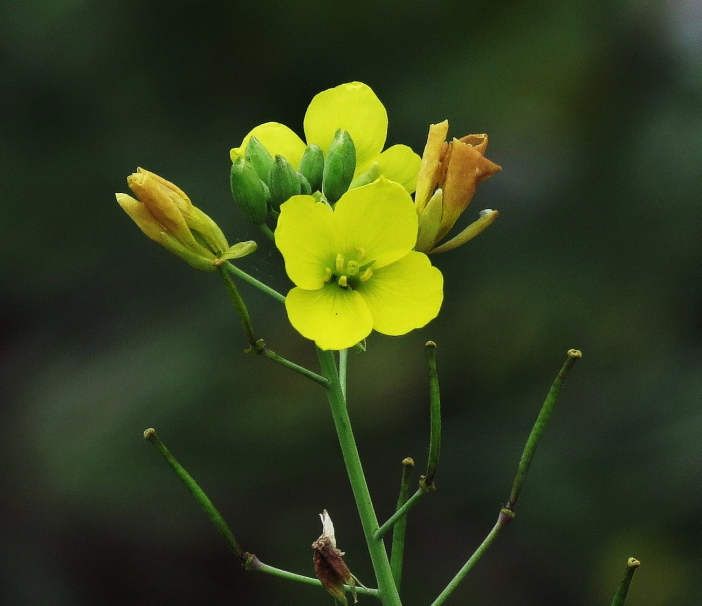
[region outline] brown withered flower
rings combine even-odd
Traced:
[[[348,604],[345,594],[344,584],[349,587],[356,604],[357,600],[355,588],[357,580],[348,568],[343,559],[344,552],[337,550],[333,524],[325,508],[320,516],[323,526],[323,533],[312,545],[314,552],[313,560],[316,575],[326,589],[333,597],[344,605]]]
[[[448,120],[431,126],[420,166],[414,203],[420,220],[416,250],[427,253],[443,252],[460,246],[480,233],[496,219],[499,213],[492,210],[482,211],[479,219],[470,225],[455,237],[441,245],[437,245],[451,229],[470,202],[479,183],[501,170],[500,166],[485,158],[484,153],[488,144],[488,136],[484,134],[473,134],[447,142]]]

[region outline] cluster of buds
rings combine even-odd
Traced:
[[[283,155],[272,156],[256,137],[250,137],[243,154],[233,161],[230,176],[231,191],[235,202],[251,222],[257,225],[263,224],[270,218],[275,219],[279,212],[280,205],[292,196],[300,194],[320,194],[327,202],[334,203],[349,189],[356,167],[356,155],[355,146],[348,132],[338,129],[326,155],[317,144],[307,146],[297,167],[293,166]]]
[[[486,134],[468,135],[447,143],[448,121],[430,126],[427,142],[423,155],[418,176],[415,204],[419,219],[419,229],[416,250],[427,253],[445,252],[465,243],[479,234],[495,220],[500,213],[493,210],[485,210],[480,213],[480,218],[450,240],[437,246],[451,229],[470,202],[479,183],[500,171],[502,167],[483,157],[489,140]]]
[[[127,183],[136,198],[124,193],[116,193],[116,199],[120,205],[147,236],[184,260],[192,266],[203,271],[213,271],[228,259],[240,258],[254,252],[257,243],[251,241],[241,242],[230,246],[221,230],[211,218],[192,204],[188,196],[174,184],[161,177],[139,167],[136,172],[127,178]]]

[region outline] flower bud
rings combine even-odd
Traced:
[[[321,148],[317,144],[308,145],[303,154],[299,168],[299,172],[304,175],[309,183],[312,192],[321,190],[324,166],[324,154]]]
[[[214,263],[234,247],[230,248],[223,233],[212,219],[194,205],[185,193],[172,183],[151,172],[138,168],[136,173],[129,176],[127,180],[129,186],[136,198],[124,193],[115,194],[117,201],[145,234],[196,268],[206,271],[214,271],[216,268]],[[239,247],[234,254],[244,251]]]
[[[255,169],[258,176],[264,182],[267,180],[271,165],[273,164],[273,158],[266,148],[261,144],[257,138],[252,136],[249,141],[245,150],[244,157]]]
[[[281,204],[291,197],[301,193],[301,185],[298,174],[287,160],[282,155],[276,155],[268,176],[268,182],[270,193],[270,202],[272,207],[277,211]]]
[[[322,189],[324,195],[330,203],[334,203],[347,191],[352,180],[356,166],[356,152],[354,143],[349,133],[338,128],[329,148],[324,166]]]
[[[268,202],[270,198],[268,188],[259,176],[254,166],[243,158],[239,158],[232,165],[230,175],[230,184],[232,195],[236,204],[253,224],[260,224],[265,222],[268,214]]]
[[[449,232],[470,202],[479,183],[501,170],[499,166],[484,157],[489,137],[483,134],[466,136],[447,143],[445,139],[448,131],[448,120],[439,124],[431,125],[418,176],[415,204],[419,219],[419,230],[416,250],[423,252],[443,252],[466,242],[492,223],[499,213],[490,210],[489,221],[484,216],[452,240],[453,246],[443,245],[437,248],[437,243]]]

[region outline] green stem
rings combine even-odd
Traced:
[[[611,606],[624,606],[633,576],[640,563],[639,561],[632,557],[628,559],[627,566],[624,577],[611,603]]]
[[[502,510],[496,524],[481,544],[458,573],[430,606],[441,606],[445,601],[457,587],[463,579],[487,550],[495,539],[500,531],[508,522],[504,520],[506,515]]]
[[[257,340],[255,336],[252,321],[247,308],[237,289],[235,284],[228,274],[225,268],[226,264],[218,267],[218,268],[231,302],[236,312],[239,317],[248,343],[255,349],[257,346]]]
[[[345,399],[343,394],[334,356],[333,351],[325,351],[318,348],[317,351],[323,376],[330,382],[326,390],[343,457],[356,503],[377,581],[379,599],[384,606],[402,606],[393,577],[384,542],[375,538],[374,534],[378,528],[377,516],[374,509],[352,430]]]
[[[438,374],[436,364],[436,344],[431,341],[426,343],[426,350],[429,378],[430,414],[430,441],[427,471],[424,481],[431,488],[434,484],[434,478],[440,454],[441,438],[441,407]]]
[[[391,551],[391,568],[398,591],[400,591],[403,563],[407,517],[405,515],[396,522],[393,528],[393,533]],[[396,509],[399,510],[404,506],[408,499],[409,487],[409,482],[414,463],[413,459],[407,457],[402,462],[402,472],[400,489]]]
[[[150,428],[144,431],[144,438],[150,441],[162,455],[166,461],[203,509],[206,514],[226,541],[231,549],[242,563],[246,563],[247,555],[243,550],[225,521],[219,512],[204,492],[184,468],[180,465],[167,448],[161,441],[153,428]]]
[[[375,539],[379,539],[387,533],[398,521],[404,518],[409,511],[423,495],[427,493],[430,489],[426,488],[426,485],[420,482],[420,488],[400,507],[394,513],[383,525],[378,528],[374,535]]]
[[[278,363],[295,372],[327,388],[330,382],[322,376],[283,357],[267,348],[263,348],[255,352],[260,356]]]
[[[339,371],[338,373],[341,391],[345,400],[347,396],[347,373],[348,353],[348,349],[344,349],[339,351]]]
[[[497,522],[486,538],[454,578],[442,592],[431,606],[439,606],[449,596],[487,550],[501,530],[515,518],[514,510],[525,480],[528,469],[533,459],[536,449],[555,406],[566,376],[576,361],[582,357],[581,351],[572,349],[567,352],[567,359],[550,388],[539,414],[526,443],[513,484],[508,502],[500,511]]]
[[[270,566],[261,562],[256,556],[251,554],[246,566],[247,570],[253,570],[273,575],[282,578],[302,583],[319,587],[323,587],[323,584],[318,579],[290,572]],[[359,585],[354,586],[356,593],[378,597],[378,589],[366,588]]]
[[[527,473],[535,454],[537,447],[556,404],[566,377],[569,371],[582,355],[580,351],[571,348],[567,353],[567,358],[564,364],[553,383],[548,393],[526,443],[521,457],[506,508],[513,511],[515,507],[525,480]]]
[[[264,223],[260,223],[259,227],[266,237],[273,242],[275,242],[275,238],[274,234],[268,225]]]
[[[228,272],[254,286],[275,299],[281,303],[285,303],[285,296],[281,294],[229,262],[222,265]]]

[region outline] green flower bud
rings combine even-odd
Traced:
[[[352,180],[356,166],[356,155],[355,146],[349,133],[338,128],[329,149],[323,171],[323,178],[322,191],[329,202],[334,203],[347,191]]]
[[[268,176],[268,181],[270,193],[270,204],[275,210],[279,210],[281,204],[294,195],[301,194],[301,185],[298,174],[286,159],[280,155],[276,155]]]
[[[351,189],[369,184],[376,180],[380,175],[380,170],[377,162],[373,162],[369,168],[355,177],[350,184],[349,189]]]
[[[312,195],[312,189],[310,184],[307,178],[300,172],[298,172],[297,175],[300,182],[301,188],[301,194],[308,195]]]
[[[254,166],[243,158],[239,158],[232,166],[230,176],[231,191],[235,202],[249,220],[255,224],[260,224],[265,222],[268,212],[268,203],[270,196],[266,184],[260,179]]]
[[[305,176],[309,183],[312,191],[316,191],[321,190],[322,184],[324,164],[324,155],[322,150],[317,144],[312,144],[306,148],[301,160],[299,172]]]
[[[264,182],[267,180],[271,165],[273,164],[273,158],[266,148],[262,145],[256,137],[251,137],[245,150],[244,157],[255,169],[260,179]]]

